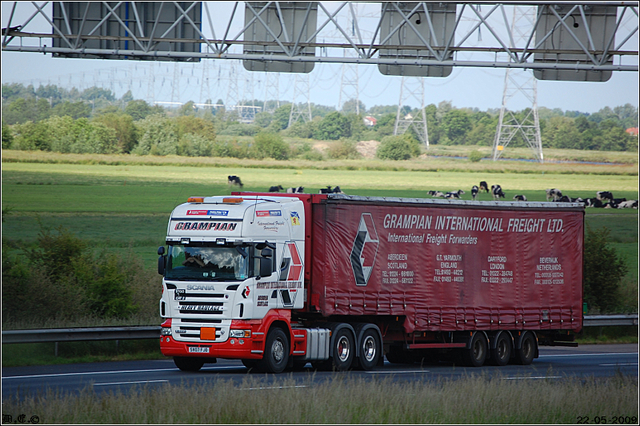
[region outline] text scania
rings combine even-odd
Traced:
[[[216,231],[233,231],[237,227],[237,223],[223,222],[178,222],[175,226],[175,230],[207,231],[211,230]]]

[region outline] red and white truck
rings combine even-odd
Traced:
[[[158,272],[164,276],[160,312],[163,319],[160,348],[182,370],[196,371],[218,358],[241,359],[245,366],[276,373],[311,362],[314,368],[342,370],[353,368],[371,369],[382,364],[384,355],[392,363],[410,363],[426,357],[449,357],[466,365],[530,363],[538,356],[538,345],[574,345],[574,335],[582,329],[582,291],[584,207],[578,204],[553,202],[492,202],[351,196],[340,194],[292,194],[236,192],[229,196],[193,197],[173,210],[169,221],[165,246],[159,248]]]

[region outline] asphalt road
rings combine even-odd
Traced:
[[[638,377],[638,344],[621,344],[617,345],[583,345],[577,348],[557,347],[540,347],[540,356],[530,366],[509,365],[502,367],[483,366],[479,368],[463,367],[445,363],[422,365],[405,365],[391,364],[385,361],[385,365],[372,371],[353,371],[346,373],[314,372],[309,363],[304,371],[274,375],[251,373],[237,360],[220,360],[215,364],[206,364],[199,373],[189,373],[178,370],[171,359],[162,360],[75,364],[64,365],[2,368],[2,394],[3,400],[19,393],[20,397],[37,394],[49,388],[72,393],[79,392],[91,385],[96,392],[120,390],[126,392],[141,385],[152,386],[170,383],[174,385],[186,385],[222,379],[240,383],[249,374],[259,378],[261,387],[271,388],[283,386],[283,380],[293,377],[298,386],[309,386],[326,380],[337,374],[348,374],[358,377],[391,377],[397,381],[432,380],[443,378],[455,379],[473,374],[485,374],[490,378],[497,375],[503,380],[562,380],[569,378],[609,377],[618,374]]]

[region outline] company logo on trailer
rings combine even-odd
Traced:
[[[350,259],[356,283],[359,286],[366,286],[373,269],[375,259],[379,244],[379,239],[371,213],[362,213],[356,236],[351,252]]]
[[[296,281],[300,280],[303,267],[302,261],[295,242],[290,242],[285,245],[286,249],[283,258],[283,265],[280,271],[280,281]]]

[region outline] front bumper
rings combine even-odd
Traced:
[[[160,340],[160,348],[163,355],[168,356],[178,356],[239,359],[261,359],[263,354],[264,341],[252,338],[231,338],[224,342],[216,343],[196,342],[183,342],[177,341],[171,336],[162,336]]]

